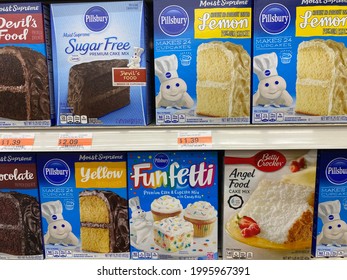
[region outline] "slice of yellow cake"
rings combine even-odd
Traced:
[[[314,39],[300,43],[298,48],[297,65],[296,96],[296,104],[295,111],[298,113],[321,116],[338,115],[343,115],[347,114],[347,89],[346,85],[347,79],[347,50],[344,44],[331,40]]]
[[[196,114],[216,117],[248,117],[250,113],[250,56],[241,45],[234,44],[230,42],[211,41],[212,42],[200,44],[197,51],[197,84],[196,88],[197,94],[197,105]]]

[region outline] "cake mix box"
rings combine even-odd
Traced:
[[[139,126],[147,125],[151,121],[153,97],[151,91],[152,79],[150,48],[146,23],[148,10],[144,1],[111,1],[107,2],[51,4],[52,22],[52,37],[55,90],[55,100],[58,125]]]
[[[38,155],[38,173],[40,193],[45,255],[46,258],[102,258],[129,259],[129,228],[127,194],[127,178],[126,153],[108,152],[97,152],[93,153],[43,153]]]
[[[168,0],[154,0],[153,4],[155,89],[156,125],[228,124],[250,123],[250,111],[251,43],[252,13],[250,0],[230,1],[224,1],[206,0],[202,1]]]
[[[50,39],[50,29],[49,10],[46,5],[39,3],[32,3],[0,3],[0,96],[1,100],[0,105],[0,127],[25,126],[49,126],[54,124],[54,109],[52,81],[52,63]]]
[[[43,259],[43,239],[41,227],[41,222],[39,198],[37,174],[36,169],[36,159],[34,154],[14,153],[1,153],[0,158],[0,259]]]
[[[332,257],[347,257],[347,166],[347,150],[320,150],[318,154],[317,183],[315,206],[315,213],[313,239],[312,253],[315,257],[319,258],[323,257],[327,258]]]
[[[186,152],[146,152],[128,153],[129,214],[130,226],[130,250],[132,259],[218,259],[218,159],[217,152],[202,151],[196,152]]]
[[[223,233],[223,242],[222,249],[223,259],[252,260],[262,259],[273,260],[279,259],[294,260],[309,259],[311,255],[311,249],[314,203],[317,151],[313,150],[262,150],[258,151],[226,151],[224,159],[224,192],[222,229]]]
[[[253,67],[253,77],[252,104],[253,108],[252,123],[258,124],[277,123],[335,123],[347,121],[346,92],[345,81],[347,77],[346,67],[347,39],[346,19],[347,9],[346,0],[294,0],[282,1],[274,3],[270,0],[255,0],[254,7]]]

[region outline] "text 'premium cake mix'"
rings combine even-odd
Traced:
[[[153,18],[154,32],[154,55],[156,106],[156,125],[164,125],[250,123],[250,117],[251,31],[251,1],[247,0],[237,1],[224,1],[206,0],[202,1],[166,0],[153,0],[154,10]]]
[[[218,176],[218,158],[216,152],[136,152],[128,154],[128,180],[130,232],[131,259],[218,259],[218,253]]]
[[[252,101],[253,111],[252,122],[257,124],[268,123],[324,123],[347,122],[347,91],[345,86],[347,77],[347,27],[346,23],[347,17],[347,6],[344,0],[330,1],[321,0],[313,1],[304,0],[284,1],[278,3],[268,0],[255,0],[254,10],[253,67],[253,84]]]

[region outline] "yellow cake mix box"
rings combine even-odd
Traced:
[[[316,150],[261,150],[259,151],[226,151],[224,159],[224,185],[223,218],[222,228],[223,236],[222,254],[224,259],[250,260],[257,259],[281,259],[290,260],[309,259],[311,255],[311,247],[312,235],[317,154]]]

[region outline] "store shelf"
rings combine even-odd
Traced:
[[[154,125],[146,127],[65,127],[35,128],[22,128],[0,129],[0,135],[8,134],[21,135],[27,133],[34,133],[34,144],[31,151],[59,151],[58,143],[61,133],[74,134],[87,133],[91,133],[92,137],[92,144],[89,150],[96,151],[115,151],[158,150],[179,150],[183,148],[177,143],[177,139],[181,133],[200,132],[206,132],[211,133],[212,140],[212,144],[205,147],[213,150],[223,150],[230,149],[234,150],[271,149],[334,149],[347,148],[347,125],[287,125],[275,126],[262,125],[224,126],[199,126],[187,127],[157,126]],[[191,149],[199,149],[198,146],[191,145]]]

